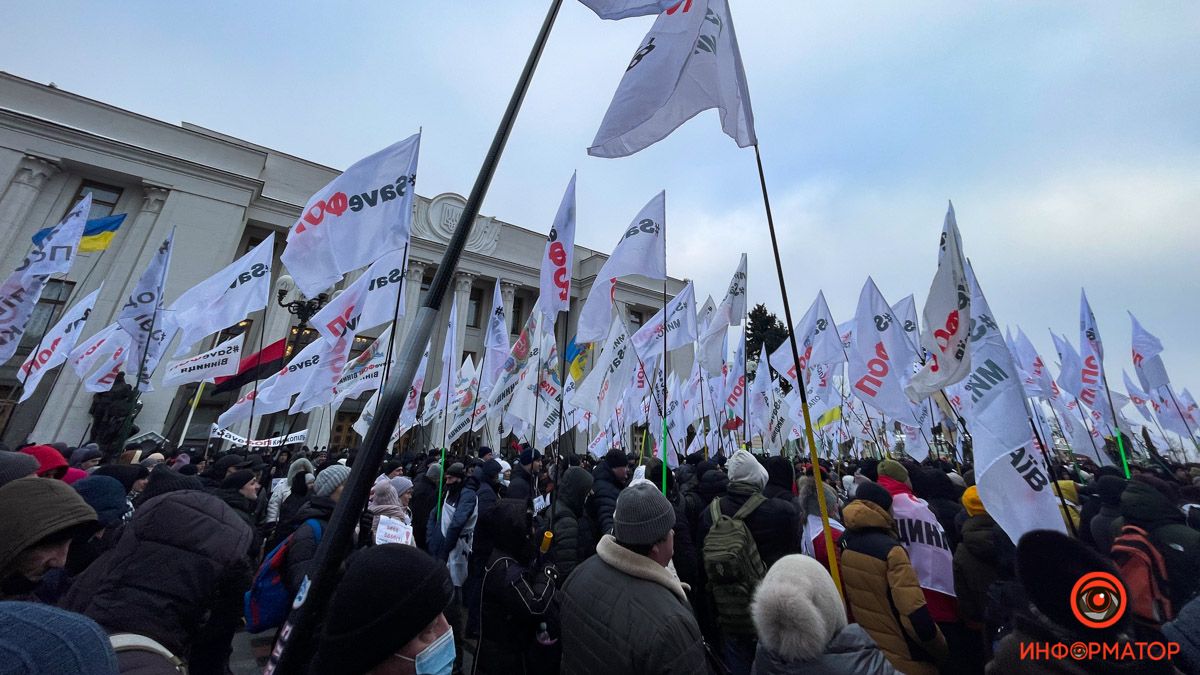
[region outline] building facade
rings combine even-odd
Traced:
[[[47,374],[31,397],[20,405],[16,369],[68,306],[104,284],[82,336],[90,336],[115,321],[123,303],[160,244],[174,230],[175,249],[165,291],[166,304],[276,233],[275,286],[285,302],[299,297],[278,260],[289,230],[309,197],[339,174],[335,169],[187,123],[175,125],[0,72],[0,240],[9,242],[0,253],[0,270],[6,274],[20,264],[36,231],[54,225],[86,192],[94,195],[90,219],[121,212],[129,215],[106,251],[80,254],[68,276],[49,282],[15,356],[0,368],[0,418],[4,442],[11,446],[23,441],[81,443],[89,437],[93,396],[68,367]],[[458,364],[441,364],[447,312],[453,300],[459,305],[459,357],[480,357],[495,284],[499,285],[512,340],[516,337],[537,300],[540,260],[552,214],[528,228],[478,215],[434,331],[426,391],[436,386],[445,372],[456,372]],[[465,205],[465,197],[452,193],[421,197],[418,186],[408,267],[403,272],[405,315],[398,319],[394,339],[398,349]],[[186,424],[198,386],[161,387],[161,368],[152,380],[154,391],[143,393],[136,424],[142,433],[153,432],[174,441],[204,444],[212,424],[246,390],[215,394],[206,387]],[[304,416],[268,415],[232,430],[260,438],[282,431],[309,428],[309,445],[351,446],[360,440],[350,428],[368,395],[346,402],[337,411],[318,409]],[[211,339],[216,340],[244,331],[246,354],[282,339],[292,354],[316,336],[273,298],[266,308]],[[663,304],[663,283],[634,278],[619,282],[615,297],[633,327],[650,318]],[[607,254],[576,245],[570,311],[558,334],[572,336],[578,311]],[[672,354],[672,367],[686,374],[692,355],[683,349]],[[383,330],[383,326],[358,337],[356,348],[363,349]],[[669,278],[666,291],[673,296],[685,282]],[[206,339],[194,351],[203,351],[216,343]],[[162,367],[175,351],[170,345]],[[425,154],[423,162],[439,161]]]

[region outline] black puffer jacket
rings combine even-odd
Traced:
[[[791,502],[778,499],[768,499],[751,513],[746,522],[757,545],[764,566],[768,568],[785,555],[801,552],[798,536],[798,516],[796,508]],[[758,489],[751,483],[736,481],[728,484],[727,495],[720,499],[720,511],[731,518]],[[703,552],[703,543],[712,524],[710,509],[702,511],[697,546]]]
[[[611,468],[602,461],[593,471],[593,494],[588,503],[589,507],[589,512],[598,530],[596,534],[599,538],[605,534],[611,534],[613,529],[613,519],[617,499],[624,485],[613,473]]]
[[[259,534],[255,522],[256,501],[247,498],[237,490],[227,489],[219,489],[213,493],[232,509],[249,526],[254,530],[255,535],[251,542],[248,551],[251,558],[256,557],[262,544],[262,538]]]
[[[295,529],[285,557],[283,582],[293,597],[297,593],[305,576],[310,570],[311,563],[320,543],[312,526],[305,521],[312,519],[322,522],[322,537],[328,528],[329,521],[336,506],[336,502],[328,497],[313,496],[300,510],[293,521]]]
[[[584,511],[586,498],[593,485],[593,477],[582,467],[571,467],[565,473],[558,485],[550,512],[551,530],[553,537],[550,553],[559,573],[559,586],[563,583],[576,566],[587,557],[593,537],[587,532],[581,532],[581,526],[586,529]]]
[[[948,475],[936,468],[922,467],[910,475],[914,494],[927,502],[930,509],[941,525],[952,553],[955,551],[961,539],[960,529],[956,525],[956,519],[964,510],[961,504],[961,491],[953,484]]]
[[[246,554],[254,533],[237,514],[215,497],[200,491],[175,491],[152,499],[138,509],[114,548],[105,553],[77,578],[62,604],[67,609],[89,616],[111,633],[128,632],[150,637],[189,662],[189,673],[225,673],[233,634],[242,622],[243,593],[248,589],[253,571]]]
[[[1173,606],[1177,612],[1194,596],[1200,591],[1200,533],[1186,525],[1182,511],[1173,504],[1167,496],[1151,485],[1138,480],[1131,480],[1120,498],[1121,518],[1114,522],[1114,532],[1118,532],[1124,524],[1136,525],[1147,531],[1151,541],[1163,557],[1170,583],[1169,594]]]

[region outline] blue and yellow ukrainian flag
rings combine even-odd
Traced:
[[[117,214],[87,221],[79,246],[79,252],[96,252],[106,250],[110,244],[116,232],[123,223],[128,214]],[[32,238],[35,245],[40,244],[42,240],[52,232],[53,226],[38,231]]]
[[[565,348],[564,356],[568,365],[568,371],[577,383],[581,382],[583,377],[583,372],[588,362],[588,358],[590,353],[591,345],[586,343],[582,348],[578,346],[574,337],[572,337]]]

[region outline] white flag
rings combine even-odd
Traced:
[[[686,0],[660,15],[630,61],[588,153],[594,156],[619,157],[630,155],[664,138],[686,121],[704,110],[718,107],[724,132],[736,141],[740,148],[756,144],[750,99],[732,19],[726,0]]]
[[[612,416],[633,374],[636,362],[624,324],[620,317],[614,317],[611,322],[604,347],[595,365],[576,391],[572,401],[573,405],[592,412],[595,419],[606,420]]]
[[[1149,392],[1169,384],[1169,379],[1160,355],[1163,350],[1161,341],[1142,327],[1136,318],[1130,313],[1133,331],[1132,342],[1132,357],[1135,373],[1143,389]]]
[[[724,355],[722,347],[729,326],[740,325],[742,317],[746,312],[747,256],[744,252],[740,258],[738,267],[730,282],[723,300],[712,313],[705,328],[700,334],[697,355],[703,367],[711,373],[720,370]]]
[[[573,265],[576,222],[575,174],[573,174],[566,189],[549,234],[541,262],[540,281],[540,292],[541,308],[552,324],[559,312],[568,311],[569,307]]]
[[[1152,423],[1155,421],[1150,412],[1148,407],[1150,404],[1151,399],[1150,395],[1133,383],[1127,372],[1122,370],[1124,384],[1130,400],[1145,420]]]
[[[454,391],[453,387],[455,378],[453,369],[458,362],[457,329],[457,298],[452,303],[448,316],[447,329],[441,360],[442,379],[438,389],[439,404],[443,411],[447,409],[451,401]]]
[[[259,385],[258,401],[255,411],[258,415],[260,408],[263,414],[289,409],[292,396],[301,392],[308,380],[317,369],[326,350],[325,339],[317,338],[291,359],[281,370],[262,381]]]
[[[370,280],[367,285],[367,293],[358,331],[365,331],[388,322],[392,322],[394,317],[404,316],[406,310],[402,290],[406,265],[405,252],[402,248],[385,254],[372,264],[365,274]]]
[[[846,353],[822,291],[820,291],[805,314],[793,329],[800,354],[800,369],[806,369],[816,365],[840,364],[846,360]],[[794,387],[798,381],[797,367],[791,350],[790,341],[785,340],[770,356],[770,365],[783,375]]]
[[[7,362],[15,353],[25,333],[26,328],[46,283],[48,276],[36,275],[26,278],[22,272],[18,271],[12,273],[0,287],[0,363]]]
[[[16,375],[18,380],[24,384],[23,392],[19,402],[23,402],[32,395],[45,373],[66,361],[69,353],[73,350],[102,288],[97,288],[65,313],[51,330],[45,334],[39,344],[21,365]]]
[[[423,389],[431,346],[428,342],[410,388],[406,396],[399,420],[398,427],[400,434],[416,425],[417,414],[420,404],[420,396]]]
[[[663,337],[666,336],[666,350],[671,351],[692,345],[697,336],[694,290],[692,282],[688,281],[682,291],[666,305],[666,320],[661,309],[633,335],[632,341],[638,353],[646,357],[661,353],[663,349]]]
[[[536,358],[540,348],[540,325],[546,320],[538,305],[540,299],[530,313],[525,325],[504,361],[503,366],[493,386],[488,399],[488,415],[494,419],[499,419],[508,408],[528,367],[531,357]]]
[[[853,347],[849,353],[849,376],[855,396],[893,419],[916,426],[916,422],[912,418],[912,403],[903,391],[905,375],[911,371],[911,363],[904,362],[904,355],[909,353],[902,324],[893,317],[891,308],[869,276],[860,294],[853,340]]]
[[[296,400],[289,410],[289,414],[295,414],[331,403],[335,395],[335,388],[341,377],[344,366],[348,362],[366,298],[367,289],[370,279],[364,275],[352,284],[314,316],[311,321],[314,328],[323,339],[320,361],[313,370]]]
[[[86,378],[98,364],[110,358],[117,348],[128,346],[128,335],[122,331],[118,324],[113,323],[88,338],[74,348],[68,355],[68,363],[77,376],[82,379]]]
[[[684,4],[679,0],[579,0],[586,6],[597,14],[600,18],[612,20],[656,14],[666,11],[677,11],[670,8]]]
[[[500,283],[498,279],[494,286],[492,306],[484,341],[485,353],[480,365],[480,398],[485,401],[490,398],[491,391],[502,373],[510,350],[508,322],[504,312],[503,302],[500,291]]]
[[[1094,316],[1084,290],[1081,288],[1080,323],[1080,353],[1086,362],[1088,353],[1094,353],[1097,358],[1097,364],[1103,364],[1103,349],[1102,342]]]
[[[306,296],[313,297],[341,279],[344,273],[367,265],[379,258],[381,254],[401,249],[409,241],[420,139],[418,133],[357,162],[311,197],[305,206],[302,215],[289,232],[287,246],[281,257],[299,288]]]
[[[364,392],[378,389],[381,385],[384,371],[393,364],[388,359],[388,351],[392,338],[392,328],[390,324],[366,349],[346,364],[335,388],[334,405],[336,410],[345,399],[357,397]]]
[[[217,377],[224,377],[236,375],[239,367],[244,334],[239,334],[208,351],[188,358],[168,363],[162,381],[163,386],[171,387],[194,382],[208,381],[212,382]]]
[[[595,342],[604,338],[610,323],[616,281],[619,277],[636,274],[652,279],[666,279],[665,242],[665,192],[660,192],[645,205],[622,234],[616,246],[596,277],[578,317],[576,342]]]
[[[174,334],[174,327],[162,315],[163,295],[172,255],[174,230],[161,245],[126,300],[117,317],[117,323],[131,336],[131,368],[134,375],[141,374],[141,380],[134,385],[136,390],[145,391],[157,364]]]
[[[69,272],[74,261],[92,203],[92,194],[89,192],[73,207],[47,235],[36,242],[16,271],[22,273],[26,280],[36,276],[47,277],[56,274],[65,274]]]
[[[773,391],[768,360],[764,345],[761,350],[755,372],[755,378],[751,386],[749,396],[749,423],[750,435],[758,434],[762,436],[765,444],[769,431],[769,426],[772,404]]]
[[[180,332],[180,343],[174,355],[181,356],[191,350],[196,342],[206,336],[229,327],[243,320],[252,312],[260,310],[266,306],[271,288],[272,264],[274,253],[274,232],[252,250],[217,273],[184,293],[171,304],[168,313],[169,319]]]
[[[967,380],[974,406],[965,415],[972,435],[979,492],[987,510],[1014,542],[1025,533],[1035,529],[1052,529],[1065,533],[1065,525],[1059,513],[1059,504],[1034,445],[1015,365],[980,287],[976,279],[971,279],[971,312],[976,327],[969,344],[973,369]]]
[[[938,267],[933,279],[923,312],[924,329],[921,333],[920,342],[926,354],[926,362],[923,368],[912,377],[905,390],[911,400],[920,401],[938,391],[965,378],[971,369],[968,341],[970,333],[970,293],[954,210],[951,203],[946,214],[939,247]]]

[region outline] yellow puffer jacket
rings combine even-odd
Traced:
[[[856,621],[868,632],[896,669],[909,675],[936,675],[937,664],[947,656],[947,646],[943,636],[926,608],[924,594],[905,550],[895,536],[893,517],[876,503],[856,499],[843,510],[846,531],[840,542],[840,562],[845,593]]]

